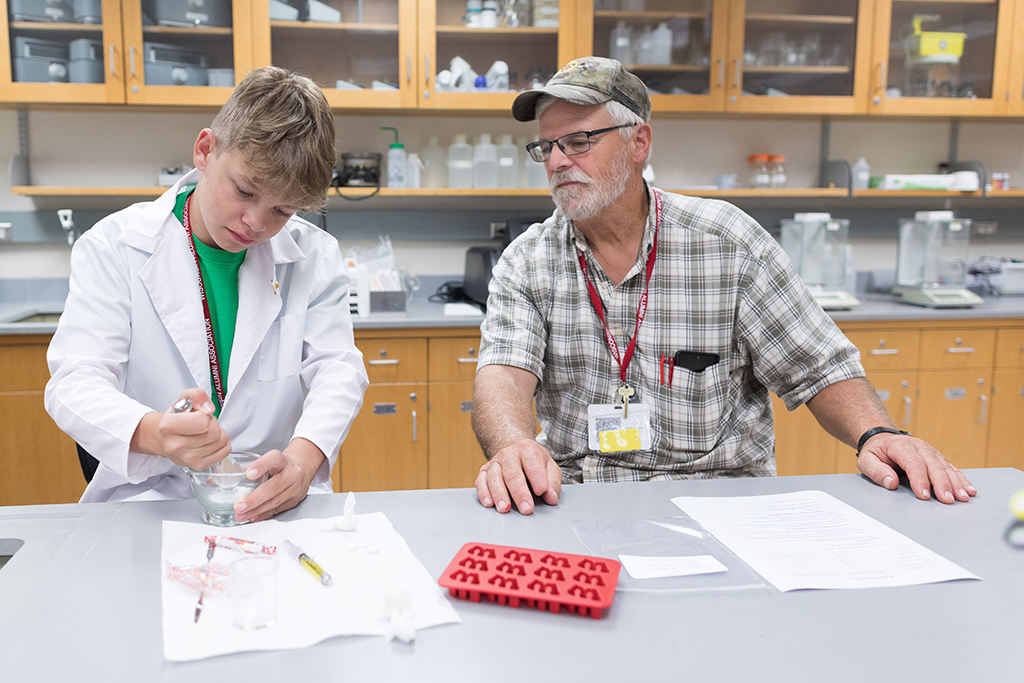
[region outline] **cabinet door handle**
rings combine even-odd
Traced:
[[[911,398],[904,396],[905,406],[905,414],[903,424],[901,425],[905,427],[910,425],[911,413],[911,408],[912,402]]]
[[[413,410],[412,413],[412,441],[415,442],[417,441],[417,411]]]
[[[369,365],[396,365],[400,363],[400,359],[381,359],[379,360],[369,360],[367,361]]]
[[[717,60],[719,68],[718,82],[717,87],[723,87],[724,81],[725,59],[719,59]]]
[[[407,53],[407,83],[411,84],[412,78],[412,58],[411,53]]]
[[[870,349],[870,355],[895,355],[899,353],[899,349]]]
[[[979,420],[977,420],[977,424],[985,424],[987,417],[987,396],[983,394],[979,394],[979,398],[981,401],[981,415]]]
[[[425,84],[429,85],[430,79],[430,58],[429,53],[425,53]]]
[[[885,62],[878,62],[879,74],[879,80],[878,85],[875,90],[876,92],[883,91],[884,93],[886,82],[886,66]]]
[[[952,348],[947,348],[947,352],[952,353],[973,353],[976,349],[972,347],[950,347]]]
[[[116,76],[115,69],[115,65],[114,61],[115,55],[115,49],[113,43],[109,47],[109,61],[110,65],[109,69],[112,76]]]
[[[738,59],[733,60],[734,64],[734,87],[739,89],[740,85],[740,63]]]
[[[134,51],[134,46],[130,46],[129,50],[130,72],[132,77],[136,76],[135,66]]]
[[[474,363],[474,364],[479,362],[479,358],[458,358],[458,362],[461,363]]]

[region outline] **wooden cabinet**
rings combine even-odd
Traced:
[[[965,0],[922,4],[915,0],[875,0],[875,25],[871,58],[870,113],[953,116],[968,115],[992,116],[1006,113],[1008,76],[1011,69],[1011,43],[1014,37],[1014,15],[1017,10],[1014,0]]]
[[[989,415],[988,450],[985,465],[991,467],[1014,467],[1024,470],[1024,386],[1024,328],[999,329],[997,335],[990,411]]]
[[[86,487],[73,440],[60,430],[45,411],[43,400],[43,390],[49,378],[45,355],[50,335],[11,335],[0,337],[0,435],[0,506],[30,504],[73,503],[79,500]]]
[[[484,457],[471,428],[470,415],[480,335],[455,329],[413,329],[357,331],[356,342],[363,354],[370,380],[362,409],[342,447],[334,478],[336,491],[355,491],[471,487]]]
[[[1024,466],[1024,422],[1019,417],[1024,414],[1024,331],[1019,320],[860,321],[840,323],[840,327],[861,352],[864,368],[885,408],[897,426],[929,442],[959,467]],[[829,437],[804,406],[790,414],[776,397],[774,401],[777,464],[779,475],[857,472],[854,450]],[[827,460],[830,453],[836,458],[830,470]]]
[[[210,25],[182,26],[186,17],[144,20],[142,0],[101,0],[101,17],[76,17],[70,3],[45,3],[46,8],[64,14],[56,21],[17,19],[9,10],[10,0],[0,0],[4,10],[0,22],[0,99],[12,102],[45,103],[108,103],[221,106],[231,94],[234,84],[252,68],[251,0],[227,0],[230,12]],[[207,76],[224,79],[224,69],[228,83],[218,87],[205,85]],[[187,12],[203,23],[214,13],[192,12]]]
[[[862,113],[867,111],[866,91],[873,7],[871,0],[843,0],[839,2],[820,0],[690,0],[682,3],[669,0],[647,0],[644,11],[623,11],[620,4],[606,0],[580,1],[579,53],[618,57],[632,53],[630,68],[651,87],[654,111],[715,111],[807,113]],[[655,65],[645,51],[650,29],[661,24],[671,32],[672,48],[669,63],[656,54]]]
[[[310,76],[321,85],[331,106],[337,108],[410,108],[416,106],[419,62],[416,57],[417,23],[418,10],[416,0],[385,0],[353,1],[327,0],[326,5],[341,12],[341,23],[270,19],[270,0],[252,0],[253,56],[256,66],[274,65],[291,69]],[[374,82],[381,84],[374,90]]]
[[[1013,38],[1011,43],[1006,91],[1006,114],[1012,116],[1024,116],[1024,2],[1017,0],[1013,32]]]
[[[574,56],[575,4],[565,0],[556,13],[548,15],[535,14],[537,26],[531,25],[529,13],[521,17],[521,25],[490,28],[470,28],[465,25],[466,2],[461,0],[325,0],[325,4],[341,13],[340,24],[269,19],[269,0],[252,0],[255,65],[272,64],[304,72],[322,85],[333,108],[409,108],[508,111],[517,92],[457,91],[436,82],[439,73],[448,69],[454,57],[461,57],[482,77],[497,60],[507,63],[512,88],[527,88],[532,77],[545,80]]]

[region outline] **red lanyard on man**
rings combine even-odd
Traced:
[[[183,209],[183,224],[188,237],[188,244],[196,265],[199,287],[205,320],[205,324],[211,372],[213,385],[218,401],[218,405],[223,409],[225,394],[222,382],[210,310],[200,267],[199,258],[193,240],[193,235],[190,224],[189,211],[192,195],[186,199]]]
[[[639,330],[645,316],[647,307],[649,284],[656,258],[658,234],[662,215],[661,201],[658,193],[654,191],[655,209],[655,225],[653,242],[647,260],[645,285],[639,303],[634,334],[628,344],[624,355],[620,356],[619,348],[614,337],[608,328],[602,303],[596,289],[590,279],[583,252],[576,246],[576,250],[580,265],[587,283],[591,303],[602,323],[607,344],[613,356],[620,368],[620,379],[623,386],[629,386],[626,382],[627,369],[634,353]]]

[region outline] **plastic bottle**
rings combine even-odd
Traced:
[[[863,156],[852,166],[852,189],[857,190],[861,190],[868,189],[870,178],[870,166]]]
[[[515,139],[516,150],[520,155],[520,162],[518,165],[518,180],[517,185],[520,189],[529,187],[529,183],[528,168],[530,164],[534,163],[525,150],[527,139],[525,136],[520,136]]]
[[[609,57],[623,63],[630,63],[631,59],[631,34],[630,30],[623,21],[619,21],[616,26],[611,32],[610,36]]]
[[[467,0],[466,7],[466,12],[463,18],[467,28],[481,28],[482,20],[482,4],[481,0]]]
[[[417,153],[408,153],[406,160],[406,168],[405,187],[410,188],[421,188],[421,175],[424,165]]]
[[[519,150],[512,142],[512,137],[509,133],[500,137],[497,149],[497,161],[498,165],[497,178],[497,187],[507,189],[518,188],[519,168]]]
[[[480,135],[479,142],[473,147],[473,187],[480,189],[493,189],[498,187],[498,174],[497,147],[491,141],[491,136],[485,133]]]
[[[498,3],[494,0],[484,0],[482,4],[481,19],[481,28],[498,28]]]
[[[458,134],[454,136],[452,145],[448,148],[448,187],[455,189],[469,189],[473,187],[473,147],[467,143],[466,134]]]
[[[396,128],[390,127],[381,127],[381,129],[394,131],[395,137],[395,142],[389,145],[389,150],[387,156],[387,188],[403,188],[407,185],[405,184],[406,162],[406,153],[402,144],[398,142],[398,132]]]
[[[658,65],[670,65],[672,60],[671,58],[673,37],[672,30],[668,28],[667,23],[663,22],[658,25],[658,28],[653,31],[652,38],[653,43],[651,53],[652,60],[650,63]]]
[[[755,154],[747,158],[751,165],[750,170],[750,186],[753,188],[765,188],[770,187],[771,181],[770,174],[768,168],[768,155],[760,154]]]
[[[424,167],[421,179],[421,187],[436,188],[446,187],[448,180],[448,172],[447,168],[448,152],[440,147],[438,143],[438,136],[429,136],[427,145],[422,151],[420,156]]]
[[[525,163],[527,170],[528,182],[527,187],[540,189],[549,187],[545,164],[542,162],[537,162],[527,155]],[[534,141],[539,140],[539,135],[534,137]]]
[[[638,64],[652,64],[654,56],[654,34],[652,28],[648,24],[644,29],[638,40],[637,56],[636,60]]]
[[[487,89],[491,91],[503,92],[509,90],[509,68],[507,63],[501,60],[497,60],[492,64],[485,76]]]
[[[784,155],[770,155],[768,158],[768,167],[770,178],[770,187],[775,188],[781,188],[786,186],[787,178],[785,170],[785,159]]]

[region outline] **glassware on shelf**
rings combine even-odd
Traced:
[[[786,186],[787,180],[785,169],[785,159],[784,155],[768,155],[768,170],[770,178],[770,188],[781,188]]]
[[[771,184],[771,178],[768,166],[769,156],[765,154],[754,154],[747,158],[750,163],[750,187],[755,188],[768,188]]]

